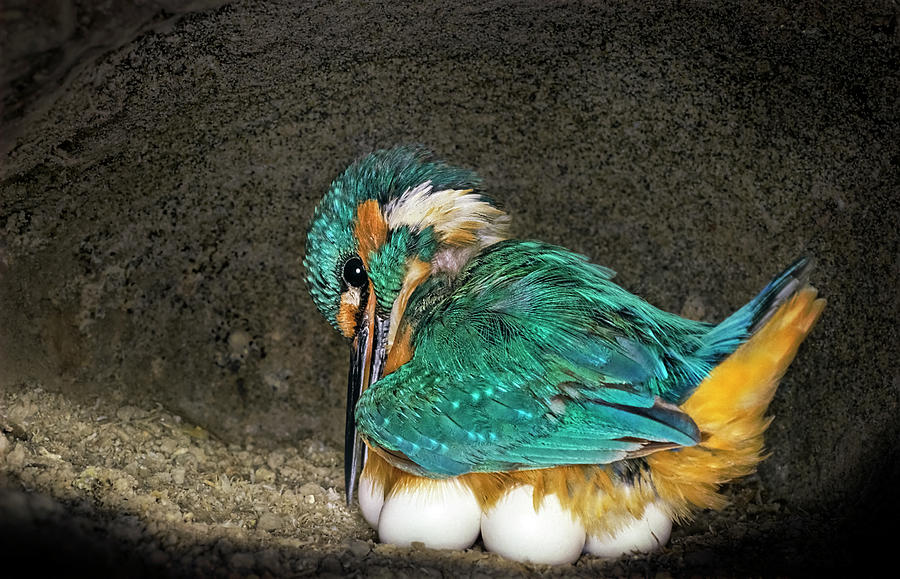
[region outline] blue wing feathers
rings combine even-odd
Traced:
[[[427,476],[451,476],[474,471],[484,472],[618,461],[640,451],[645,445],[694,445],[701,438],[694,421],[677,407],[721,359],[735,350],[803,281],[810,263],[801,259],[772,281],[755,299],[717,326],[689,320],[657,309],[611,282],[613,271],[588,263],[584,257],[542,243],[509,241],[496,244],[474,258],[454,282],[429,281],[412,296],[406,312],[415,323],[413,360],[371,386],[361,397],[357,409],[358,430],[377,445],[406,455],[412,462],[410,469]]]
[[[710,331],[703,339],[703,345],[695,355],[713,365],[731,353],[766,322],[776,310],[805,284],[813,264],[808,258],[800,258],[772,281],[752,300]]]

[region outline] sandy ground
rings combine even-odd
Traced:
[[[899,40],[896,2],[794,3],[787,7],[761,2],[474,3],[258,2],[44,2],[0,5],[0,427],[0,575],[20,563],[36,573],[86,571],[105,576],[337,576],[802,575],[836,571],[859,574],[878,562],[890,543],[871,523],[895,516],[900,465],[900,379],[896,367],[900,299]],[[678,527],[668,548],[653,555],[548,568],[514,564],[476,548],[462,553],[384,547],[343,497],[341,456],[347,352],[307,297],[301,269],[306,223],[332,178],[359,154],[400,143],[422,143],[483,175],[487,188],[512,215],[515,235],[562,244],[616,270],[621,284],[662,308],[707,321],[721,320],[800,254],[817,259],[813,280],[830,305],[777,392],[767,444],[772,454],[757,474],[728,487],[731,506]]]
[[[147,409],[130,405],[121,392],[112,391],[85,406],[32,385],[4,393],[0,401],[0,458],[4,464],[0,502],[0,540],[7,569],[17,560],[36,572],[71,574],[80,571],[109,576],[294,576],[320,575],[493,577],[541,575],[552,576],[727,574],[800,574],[822,567],[812,562],[809,550],[826,556],[807,534],[811,524],[828,524],[803,514],[785,512],[783,503],[768,500],[756,476],[728,489],[731,505],[720,513],[703,513],[692,523],[677,529],[670,544],[660,553],[611,561],[585,556],[576,565],[556,567],[516,564],[483,551],[479,545],[465,552],[437,551],[423,548],[403,549],[375,543],[375,535],[356,511],[348,510],[343,496],[342,453],[313,439],[271,449],[225,443],[159,406]],[[825,537],[821,530],[813,536],[819,541]]]

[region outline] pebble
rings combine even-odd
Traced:
[[[24,467],[27,457],[28,452],[23,443],[17,443],[11,452],[9,452],[6,458],[6,463],[9,468],[13,470],[17,470]]]
[[[0,460],[10,451],[12,445],[6,437],[6,436],[0,433]]]
[[[325,493],[325,491],[319,484],[309,482],[302,485],[297,491],[298,494],[303,495],[320,495]]]
[[[280,516],[267,512],[260,515],[257,522],[257,528],[264,531],[273,531],[281,529],[284,527],[284,521]]]
[[[265,484],[274,482],[276,478],[275,472],[266,467],[259,467],[255,472],[255,483]]]
[[[358,539],[350,541],[348,548],[349,552],[355,557],[360,558],[366,556],[370,552],[371,548],[367,542]]]
[[[127,405],[117,409],[116,416],[119,420],[126,422],[132,420],[145,418],[149,413],[141,408],[133,406]]]
[[[707,549],[687,552],[684,557],[684,560],[687,565],[694,566],[712,566],[716,561],[716,554],[714,551]]]
[[[249,569],[253,567],[255,563],[255,559],[253,555],[249,553],[235,553],[230,557],[229,561],[232,567],[239,569]]]
[[[325,556],[320,562],[318,570],[321,572],[330,573],[343,573],[343,567],[341,562],[336,556]]]

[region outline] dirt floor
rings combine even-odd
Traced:
[[[784,576],[836,573],[859,575],[882,563],[892,537],[872,524],[896,516],[900,458],[900,378],[896,366],[900,309],[900,119],[900,35],[897,2],[576,2],[440,2],[146,1],[13,0],[0,5],[0,573],[24,565],[33,574],[125,576]],[[513,564],[476,546],[464,553],[385,547],[343,496],[342,447],[347,350],[307,297],[302,266],[307,221],[332,178],[358,155],[400,143],[423,143],[451,161],[480,172],[488,190],[513,217],[514,235],[562,244],[618,271],[618,283],[665,309],[708,321],[722,320],[800,254],[817,259],[812,279],[829,305],[774,397],[767,447],[773,453],[756,474],[728,486],[729,507],[683,523],[662,552],[607,561],[584,556],[575,566],[547,567]]]
[[[15,388],[0,397],[0,456],[4,465],[0,489],[0,540],[7,569],[17,560],[33,571],[71,575],[81,571],[107,576],[315,576],[437,577],[573,576],[800,575],[829,569],[822,561],[835,561],[835,552],[823,549],[829,533],[841,530],[834,522],[787,510],[783,502],[771,501],[756,476],[729,487],[730,506],[719,513],[703,513],[689,524],[677,527],[669,545],[663,552],[611,561],[585,556],[574,566],[551,567],[513,563],[483,551],[479,544],[464,553],[379,545],[373,532],[356,511],[347,509],[343,493],[342,454],[314,439],[269,449],[225,443],[159,406],[148,408],[133,406],[121,392],[112,391],[88,404],[80,404],[31,384]]]

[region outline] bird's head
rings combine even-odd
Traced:
[[[481,193],[479,178],[470,171],[449,166],[422,148],[400,147],[373,153],[351,164],[334,182],[316,209],[308,231],[305,264],[310,295],[325,318],[351,342],[351,361],[348,395],[346,458],[348,501],[359,458],[359,445],[355,433],[354,409],[360,393],[381,377],[405,313],[409,297],[422,282],[434,275],[454,276],[476,252],[507,237],[508,216]]]

